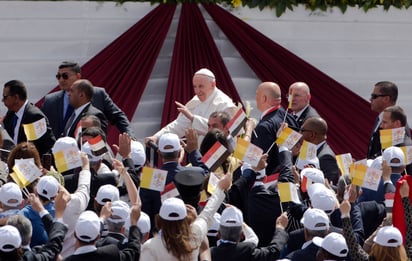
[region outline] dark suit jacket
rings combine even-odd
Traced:
[[[82,111],[75,119],[72,124],[67,136],[73,137],[75,136],[75,132],[77,125],[81,119],[85,116],[93,115],[99,118],[101,123],[102,130],[106,133],[107,131],[107,121],[105,116],[101,111],[96,108],[91,104],[88,104]]]
[[[92,105],[96,108],[103,112],[111,124],[115,125],[121,133],[125,132],[134,137],[134,132],[130,127],[130,123],[127,117],[121,109],[114,103],[106,92],[104,88],[98,87],[94,87],[94,92],[92,100]],[[64,129],[63,122],[63,92],[62,90],[46,95],[45,100],[41,108],[44,113],[49,119],[55,136],[60,138],[61,133]]]
[[[290,253],[285,257],[293,261],[299,261],[303,260],[308,261],[316,261],[316,255],[319,248],[320,247],[316,246],[313,242],[303,249],[300,249]]]
[[[46,119],[47,129],[46,133],[41,137],[33,142],[39,152],[40,156],[50,151],[55,142],[55,136],[54,136],[48,120],[46,116],[42,112],[42,111],[29,102],[24,111],[21,121],[18,134],[18,140],[17,138],[18,143],[28,141],[24,132],[23,124],[29,124],[41,119],[44,118]],[[14,137],[13,122],[15,113],[11,111],[8,111],[5,118],[3,122],[4,126],[10,137]]]
[[[263,117],[256,126],[251,138],[251,142],[256,145],[262,149],[264,153],[272,146],[276,139],[276,134],[284,118],[286,111],[281,107],[274,111],[270,112]],[[276,173],[279,166],[279,160],[278,156],[279,152],[276,144],[275,143],[269,152],[268,161],[267,159],[266,175]],[[286,122],[288,123],[289,127],[293,128],[298,129],[297,124],[295,120],[292,115],[288,114],[286,118]]]
[[[263,261],[276,260],[279,256],[280,252],[287,240],[288,234],[283,230],[276,230],[275,234],[273,234],[273,238],[268,246],[257,248],[253,243],[247,242],[241,242],[237,244],[225,243],[221,243],[219,246],[211,248],[211,255],[213,261],[239,261],[246,260],[244,261],[255,260]]]
[[[76,255],[72,255],[63,260],[66,261],[89,261],[93,260],[104,261],[132,261],[139,260],[141,247],[140,244],[140,233],[139,229],[135,226],[131,226],[129,233],[129,241],[126,248],[122,250],[119,250],[116,245],[109,245],[97,248],[97,250],[87,253]]]
[[[46,227],[50,226],[50,230],[48,230],[49,236],[48,242],[44,245],[40,247],[36,247],[31,250],[33,251],[24,250],[24,255],[22,260],[33,261],[55,261],[62,249],[63,241],[67,231],[67,226],[59,222],[53,222],[53,218],[50,214],[43,216],[42,220],[45,226]]]
[[[320,117],[316,109],[309,105],[302,113],[297,120],[296,119],[299,128],[301,128],[305,120],[312,117]]]
[[[332,181],[334,185],[336,185],[341,174],[337,164],[335,154],[326,142],[317,150],[317,156],[319,160],[320,168],[323,172],[325,177],[326,178],[330,181]]]

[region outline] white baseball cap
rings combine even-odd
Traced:
[[[137,226],[140,230],[142,234],[149,233],[151,229],[150,217],[144,212],[141,212],[140,216],[137,223]]]
[[[385,226],[381,228],[380,228],[377,233],[373,240],[376,243],[382,246],[389,247],[397,247],[401,245],[402,245],[403,241],[402,235],[400,231],[395,227],[391,226]]]
[[[195,71],[195,75],[203,75],[213,79],[214,81],[215,77],[215,74],[214,76],[213,72],[206,68],[203,68],[201,69],[196,72]]]
[[[100,220],[96,213],[92,211],[84,211],[79,217],[76,223],[75,227],[75,231],[76,237],[80,240],[84,242],[90,242],[96,239],[100,233],[101,229],[101,225]]]
[[[66,137],[68,136],[60,138],[55,142],[55,143],[52,149],[53,153],[55,153],[62,150],[72,147],[74,147],[78,148],[78,147],[77,143],[75,139],[71,137]]]
[[[386,161],[389,166],[393,167],[397,167],[404,166],[405,164],[405,156],[401,148],[393,146],[392,146],[385,149],[382,154],[382,159]],[[396,159],[397,159],[397,162],[391,162]]]
[[[369,167],[380,170],[382,169],[382,156],[378,156],[378,157],[374,159]]]
[[[114,223],[124,223],[130,215],[130,209],[129,205],[126,202],[119,200],[112,202],[111,210],[112,210],[111,216],[108,219],[108,220]]]
[[[302,187],[302,191],[304,191],[304,192],[314,183],[319,183],[324,184],[324,174],[321,170],[314,168],[305,168],[301,171],[300,175],[301,173]]]
[[[335,209],[337,205],[337,199],[335,193],[331,190],[324,187],[324,189],[317,190],[312,193],[311,192],[310,199],[312,207],[316,208],[321,209],[326,213],[330,215]],[[314,185],[316,184],[313,184],[313,185],[309,187],[309,189]]]
[[[0,227],[0,250],[4,252],[9,252],[13,251],[21,246],[21,237],[19,232],[17,228],[13,226],[9,225],[5,225],[5,226]]]
[[[232,206],[224,209],[221,215],[220,224],[221,226],[228,227],[241,227],[243,224],[243,216],[241,211],[237,208],[233,206]]]
[[[187,212],[186,207],[184,203],[181,199],[177,198],[168,198],[163,202],[159,212],[159,216],[164,219],[169,221],[173,221],[182,220],[187,216]]]
[[[319,159],[315,156],[314,158],[306,159],[298,159],[296,163],[296,167],[301,170],[305,168],[306,165],[310,165],[314,166],[314,167],[319,169],[320,165],[319,163]]]
[[[37,185],[36,189],[38,194],[48,199],[49,200],[57,195],[57,194],[59,190],[59,183],[55,177],[51,176],[44,176],[42,177],[41,177]]]
[[[112,185],[108,184],[107,184],[100,187],[96,195],[95,200],[96,200],[98,204],[103,205],[108,201],[112,202],[116,201],[120,199],[119,191],[118,188]]]
[[[181,148],[179,137],[175,134],[171,133],[164,133],[159,139],[158,145],[159,149],[160,152],[164,152],[165,153],[179,151]]]
[[[134,165],[144,166],[144,165],[146,161],[146,155],[144,146],[140,142],[132,140],[131,143],[131,158],[133,161]]]
[[[346,257],[348,254],[349,250],[345,239],[342,235],[335,232],[332,232],[323,238],[319,237],[314,237],[313,239],[313,243],[319,247],[320,247],[328,252],[333,255],[339,257]]]
[[[0,199],[1,203],[7,206],[11,207],[15,207],[19,206],[22,202],[23,199],[22,194],[20,187],[16,184],[12,182],[7,182],[9,183],[6,183],[0,187]]]
[[[328,224],[330,223],[329,219],[327,215],[323,210],[315,208],[308,208],[304,213],[302,218],[300,222],[303,224],[306,229],[317,231],[321,230],[325,230],[329,229],[330,225]]]

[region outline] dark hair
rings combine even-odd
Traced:
[[[79,65],[78,64],[78,63],[70,61],[63,61],[59,66],[58,68],[61,69],[65,68],[69,68],[72,71],[76,73],[81,73],[81,69]]]
[[[403,109],[399,106],[394,105],[396,106],[391,106],[384,109],[384,112],[390,112],[391,114],[390,118],[391,118],[392,121],[400,120],[401,126],[406,126],[407,118],[407,117]]]
[[[83,136],[81,137],[86,136],[97,137],[99,135],[101,136],[104,142],[106,142],[106,136],[104,132],[101,128],[97,127],[91,127],[84,129],[81,134]]]
[[[377,85],[380,89],[379,90],[381,94],[387,95],[389,96],[392,103],[396,103],[398,95],[398,89],[396,85],[396,84],[393,83],[388,81],[382,81],[375,84],[376,87]]]
[[[210,118],[219,118],[222,125],[225,127],[226,125],[230,120],[230,115],[227,113],[223,111],[216,111],[212,113],[209,117]]]
[[[95,127],[101,128],[101,122],[99,118],[97,116],[93,115],[85,115],[85,116],[80,119],[82,120],[86,120],[90,119],[92,122],[92,126]]]
[[[22,258],[24,253],[22,248],[20,247],[10,252],[5,252],[0,250],[0,261],[20,261]]]
[[[163,159],[168,161],[177,159],[179,156],[180,150],[176,151],[170,152],[160,152],[160,154],[162,158]]]
[[[27,98],[27,90],[23,82],[22,82],[18,80],[13,80],[6,82],[4,85],[5,88],[6,86],[9,90],[9,95],[18,95],[19,99],[22,100],[26,100]]]
[[[76,80],[77,85],[76,89],[77,88],[79,92],[83,92],[88,100],[91,100],[94,92],[92,83],[88,80],[82,79],[77,81]]]

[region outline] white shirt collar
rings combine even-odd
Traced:
[[[90,104],[90,102],[87,103],[81,106],[74,110],[75,115],[75,119],[77,118],[86,106]]]
[[[306,109],[307,107],[308,109],[309,105],[308,103],[304,108],[299,111],[293,114],[297,116],[298,119],[301,115]]]

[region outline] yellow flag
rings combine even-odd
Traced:
[[[24,178],[24,176],[19,172],[14,172],[9,174],[10,176],[14,181],[20,188],[23,188],[29,185],[30,183],[30,181]]]
[[[405,165],[408,165],[412,163],[412,146],[404,146],[400,147],[404,153],[405,157]]]
[[[248,163],[252,165],[253,166],[257,166],[258,163],[263,153],[263,150],[255,145],[243,139],[239,138],[238,137],[237,142],[237,143],[233,156],[238,159]]]
[[[36,140],[43,136],[46,132],[47,131],[47,127],[45,118],[43,118],[39,120],[29,124],[23,124],[24,131],[28,141]]]
[[[156,169],[148,167],[143,167],[142,173],[141,176],[141,182],[140,187],[144,188],[158,191],[162,192],[165,188],[166,179],[167,175],[168,172],[164,170]]]
[[[316,157],[316,145],[312,143],[305,141],[303,141],[299,154],[298,158],[302,160],[312,159]]]
[[[346,153],[344,154],[336,155],[336,158],[338,166],[342,175],[347,175],[351,172],[349,172],[349,168],[353,161],[352,158],[351,153]]]
[[[290,109],[292,105],[293,95],[293,91],[288,97],[288,109]]]
[[[279,147],[282,146],[284,146],[290,150],[291,150],[300,139],[302,136],[303,135],[299,133],[288,127],[284,129],[283,129],[276,141]]]
[[[401,128],[388,129],[380,130],[380,138],[382,149],[384,149],[401,143],[404,141],[405,133],[405,127],[399,127]]]
[[[278,191],[281,202],[291,202],[300,203],[299,197],[298,197],[296,184],[288,182],[279,182],[278,185]]]

